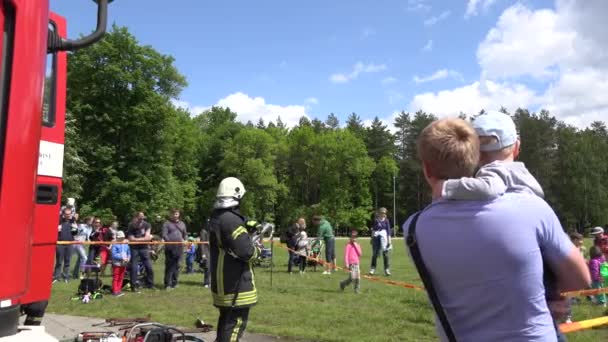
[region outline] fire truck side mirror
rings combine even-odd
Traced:
[[[88,46],[100,40],[106,32],[107,22],[107,5],[114,0],[93,0],[98,5],[96,30],[91,34],[85,37],[76,40],[64,39],[60,37],[55,31],[49,31],[48,34],[47,53],[53,53],[59,51],[74,51]]]

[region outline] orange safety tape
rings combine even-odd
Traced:
[[[608,293],[608,288],[601,288],[599,289],[587,289],[583,290],[571,291],[561,293],[562,296],[568,297],[583,296],[587,296],[596,295],[604,293]]]
[[[362,275],[362,278],[368,279],[368,280],[389,285],[396,286],[404,288],[420,290],[425,291],[424,287],[419,286],[398,281],[388,280],[382,279],[377,277],[366,275]],[[320,264],[327,266],[333,267],[334,269],[341,270],[347,273],[351,272],[350,271],[341,267],[317,258],[309,257],[311,256],[306,256],[307,259],[312,260]],[[294,250],[289,248],[283,244],[275,242],[278,246],[282,248],[292,252],[298,254],[298,252]]]
[[[608,316],[603,317],[598,318],[581,321],[570,323],[563,323],[559,325],[559,328],[562,333],[569,333],[587,329],[599,326],[608,324]]]
[[[208,244],[208,241],[192,241],[178,242],[156,241],[57,241],[56,245],[105,245],[118,244],[139,245],[143,244],[150,245],[173,245],[180,244],[178,245],[195,244]]]

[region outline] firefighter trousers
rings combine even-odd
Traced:
[[[250,307],[244,308],[220,308],[220,313],[218,321],[216,342],[235,342],[241,339],[247,325]]]

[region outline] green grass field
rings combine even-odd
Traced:
[[[437,341],[435,333],[431,307],[424,292],[387,285],[362,279],[361,294],[354,294],[351,288],[342,293],[339,289],[339,281],[346,278],[346,273],[338,272],[329,276],[321,275],[322,268],[318,267],[315,273],[311,269],[304,275],[286,273],[287,254],[283,249],[275,247],[275,265],[271,287],[270,270],[266,268],[256,268],[255,278],[260,297],[259,304],[251,310],[248,331],[279,336],[321,341]],[[211,304],[210,290],[202,287],[202,273],[180,275],[180,286],[172,291],[144,291],[140,294],[128,292],[125,296],[117,298],[109,296],[86,305],[69,299],[76,293],[78,281],[54,284],[48,312],[104,318],[114,316],[126,317],[141,316],[150,313],[155,321],[187,327],[192,327],[197,316],[216,326],[217,311]],[[407,257],[403,240],[395,241],[391,257],[393,275],[390,279],[416,284],[420,284],[417,273]],[[566,335],[570,341],[608,341],[608,328],[573,333]],[[574,319],[579,320],[600,317],[605,309],[584,302],[574,307]],[[361,270],[363,274],[368,271],[371,248],[368,239],[359,239],[363,249]],[[155,264],[155,281],[161,287],[165,264],[159,259]],[[338,263],[341,264],[345,240],[337,240]],[[111,283],[111,277],[107,276],[102,280],[107,284]]]

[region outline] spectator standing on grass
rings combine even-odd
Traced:
[[[61,277],[67,283],[70,278],[70,264],[73,246],[68,244],[66,245],[56,245],[56,260],[53,279],[53,284],[61,280]],[[72,226],[72,208],[67,207],[62,210],[62,220],[58,228],[58,241],[65,241],[67,242],[74,241],[74,235],[76,234],[76,230]]]
[[[553,211],[542,198],[526,192],[508,192],[490,201],[456,201],[441,199],[444,180],[472,177],[479,161],[479,137],[466,121],[458,119],[444,119],[433,122],[422,131],[416,143],[425,179],[432,189],[433,203],[407,220],[403,226],[405,236],[416,221],[415,238],[442,308],[457,340],[466,341],[556,341],[557,337],[549,306],[562,315],[568,313],[566,300],[546,303],[543,261],[554,271],[560,292],[589,287],[590,276],[580,252],[569,240]],[[513,161],[519,151],[519,144],[506,144],[502,135],[496,134],[497,143],[506,147],[494,152],[484,152],[482,160],[487,159]],[[442,324],[437,320],[437,332],[443,342],[447,340]],[[498,259],[500,267],[495,266]]]
[[[150,289],[154,289],[154,275],[150,255],[150,248],[148,244],[134,244],[130,246],[131,250],[130,276],[131,288],[133,292],[139,292],[138,275],[138,268],[139,262],[143,263],[145,269],[146,275],[144,287]],[[145,214],[142,212],[138,212],[134,217],[127,230],[127,237],[130,242],[148,242],[152,240],[151,230],[151,226],[145,219]]]
[[[196,252],[196,248],[194,243],[194,239],[193,237],[189,237],[188,239],[188,243],[186,245],[186,273],[189,274],[194,272],[193,269],[193,263],[195,258]]]
[[[325,258],[326,263],[324,266],[325,269],[323,273],[325,275],[330,275],[335,269],[336,262],[335,257],[335,238],[331,224],[328,221],[317,214],[313,216],[313,225],[318,227],[317,234],[317,238],[323,240],[325,244]]]
[[[584,259],[586,253],[584,252],[585,248],[583,244],[583,236],[576,232],[574,232],[569,235],[570,239],[573,244],[580,252]],[[568,306],[567,313],[564,323],[568,324],[572,323],[572,305],[580,302],[577,297],[571,297],[568,302]]]
[[[128,244],[113,244],[111,249],[112,267],[112,294],[115,296],[123,296],[122,290],[124,277],[126,271],[126,267],[131,257],[130,249]],[[116,242],[125,242],[125,233],[122,231],[117,231],[116,236]]]
[[[361,247],[356,240],[359,233],[355,230],[351,230],[350,239],[345,248],[344,259],[346,268],[349,270],[349,275],[347,279],[340,282],[340,289],[343,291],[346,287],[352,283],[354,284],[354,289],[355,293],[359,293],[360,289],[360,259],[362,252]]]
[[[592,283],[591,285],[593,289],[602,289],[604,286],[604,280],[601,274],[601,264],[607,261],[606,260],[601,250],[598,246],[593,246],[590,250],[590,258],[588,263],[589,269],[591,276]],[[595,304],[606,306],[606,295],[602,293],[597,295],[592,299]]]
[[[305,222],[303,218],[301,218],[298,223],[299,231],[295,236],[295,245],[294,247],[297,252],[299,259],[299,268],[300,274],[304,274],[305,272],[307,262],[308,250],[308,237],[306,231],[306,226]]]
[[[375,274],[376,264],[379,254],[382,253],[383,259],[383,263],[385,275],[390,276],[389,252],[391,244],[391,232],[390,223],[387,217],[387,208],[379,208],[376,213],[376,217],[372,227],[370,242],[372,246],[372,252],[371,267],[369,272],[371,275]]]
[[[91,246],[95,248],[89,248],[89,262],[93,264],[98,257],[101,270],[101,275],[104,276],[107,263],[110,262],[110,244],[100,244]],[[93,227],[94,229],[91,238],[92,241],[103,242],[112,242],[112,235],[111,231],[109,227],[103,226],[101,218],[97,217],[93,221]]]
[[[299,234],[302,224],[305,228],[306,223],[304,218],[299,218],[293,225],[289,226],[285,234],[286,244],[289,249],[288,252],[288,273],[292,274],[292,269],[295,259],[299,256],[293,251],[297,249],[296,242],[296,235]]]
[[[164,247],[165,253],[165,270],[164,285],[166,290],[174,289],[176,287],[178,280],[178,272],[181,259],[183,253],[183,245],[179,244],[169,244]],[[180,219],[180,211],[177,209],[172,209],[171,212],[170,219],[163,224],[162,231],[162,240],[168,242],[184,242],[187,236],[186,226]]]
[[[577,247],[584,258],[585,255],[585,251],[584,240],[583,235],[580,234],[580,233],[574,232],[570,234],[570,238],[575,247]]]
[[[596,246],[600,248],[605,257],[608,256],[608,235],[606,235],[604,229],[598,226],[593,228],[590,234],[594,237],[594,246]]]
[[[88,258],[88,254],[83,244],[78,244],[73,246],[77,254],[77,260],[72,275],[74,279],[82,279],[85,271],[85,267]],[[92,232],[92,228],[93,218],[88,216],[83,222],[79,223],[76,235],[74,237],[74,241],[85,242],[89,241]]]
[[[446,199],[463,200],[490,200],[502,195],[506,192],[524,192],[544,198],[544,193],[541,186],[532,174],[527,170],[524,163],[506,159],[510,152],[519,153],[519,141],[515,124],[511,117],[501,112],[491,111],[475,118],[473,124],[480,141],[480,148],[482,152],[481,167],[474,177],[463,177],[459,179],[446,180],[443,184],[441,196]],[[545,296],[548,301],[560,300],[561,295],[555,284],[555,276],[550,266],[544,265]],[[556,332],[559,341],[565,341],[565,338],[558,329],[556,323]]]
[[[200,267],[203,272],[203,286],[207,289],[210,285],[210,279],[209,272],[210,268],[209,261],[210,263],[209,244],[209,235],[208,226],[204,226],[200,233],[200,240],[201,244],[198,245],[197,252],[197,257]]]

